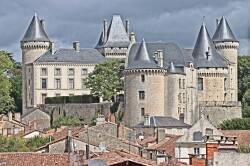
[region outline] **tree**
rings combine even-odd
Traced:
[[[123,80],[121,79],[122,75],[122,71],[124,70],[124,64],[122,61],[112,60],[108,60],[110,61],[105,61],[104,63],[96,65],[94,71],[90,73],[85,83],[86,87],[90,89],[92,94],[96,96],[101,97],[105,100],[111,101],[114,95],[115,95],[120,91],[123,89]]]
[[[48,143],[54,140],[54,138],[52,137],[45,137],[45,138],[40,136],[36,136],[32,138],[31,138],[26,141],[26,146],[32,151],[33,151],[42,146],[47,144]]]
[[[77,126],[82,124],[80,119],[76,117],[70,116],[61,116],[57,118],[53,123],[53,127],[56,128],[60,128],[62,126]]]
[[[0,51],[0,89],[0,113],[5,113],[15,108],[13,99],[10,95],[11,91],[11,81],[10,83],[11,72],[10,72],[13,68],[13,61],[11,57],[11,54],[4,51]]]
[[[220,128],[224,130],[250,130],[250,118],[233,118],[235,119],[231,119],[223,121],[220,125]]]
[[[238,61],[238,95],[239,100],[242,101],[242,109],[243,117],[250,117],[250,56],[239,56]]]

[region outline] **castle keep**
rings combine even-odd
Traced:
[[[188,124],[192,124],[198,120],[201,116],[205,116],[216,124],[227,118],[241,117],[241,108],[237,98],[237,60],[239,43],[232,32],[226,19],[223,16],[218,23],[215,33],[212,40],[203,21],[202,23],[194,49],[189,49],[183,48],[174,43],[160,42],[147,42],[143,39],[141,43],[136,42],[135,33],[130,31],[128,20],[123,21],[119,15],[114,15],[108,26],[108,21],[104,20],[101,34],[98,42],[95,48],[81,48],[79,41],[73,42],[73,48],[69,48],[55,49],[54,43],[50,40],[45,30],[43,21],[35,14],[21,42],[23,71],[23,114],[27,113],[31,109],[43,104],[46,97],[78,95],[89,94],[90,90],[85,87],[84,80],[94,69],[95,65],[103,62],[107,59],[123,59],[127,62],[124,72],[125,86],[124,90],[125,100],[124,121],[126,125],[132,127],[143,121],[150,116],[169,117],[183,121]]]

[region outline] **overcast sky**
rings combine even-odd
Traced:
[[[110,20],[112,14],[119,14],[124,18],[128,18],[130,21],[131,28],[136,34],[138,40],[144,37],[146,41],[161,41],[174,42],[183,47],[193,48],[202,20],[204,15],[211,37],[215,30],[215,19],[224,15],[227,19],[235,35],[241,44],[240,51],[241,54],[250,54],[250,45],[249,41],[250,25],[250,0],[0,0],[0,48],[12,52],[15,59],[21,61],[21,55],[19,42],[23,36],[36,10],[39,17],[45,20],[46,30],[51,40],[55,42],[57,48],[68,47],[72,47],[72,42],[78,40],[81,42],[81,47],[95,47],[100,34],[102,26],[102,20],[106,18]]]

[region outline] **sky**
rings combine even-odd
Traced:
[[[56,48],[72,47],[73,41],[80,41],[82,48],[93,48],[96,44],[101,32],[103,19],[110,20],[113,14],[120,14],[122,18],[130,20],[130,29],[136,33],[137,40],[140,41],[143,37],[147,41],[155,41],[174,42],[185,48],[193,48],[204,16],[211,38],[216,29],[216,19],[225,16],[229,23],[235,35],[240,42],[240,54],[250,54],[250,16],[249,12],[250,6],[250,0],[0,0],[0,50],[5,50],[12,53],[14,58],[18,61],[21,61],[21,55],[20,42],[35,12],[38,14],[39,18],[45,20],[46,31],[50,39],[55,42]]]

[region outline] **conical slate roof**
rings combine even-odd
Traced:
[[[36,13],[35,14],[32,19],[30,24],[22,40],[22,41],[26,42],[33,41],[50,41],[47,34],[46,33],[42,24],[41,23],[41,22]]]
[[[217,27],[216,31],[213,37],[213,41],[237,41],[227,21],[225,18],[226,17],[222,17],[220,21],[218,26]]]
[[[128,65],[127,69],[153,69],[151,68],[155,69],[160,68],[150,56],[149,56],[145,40],[143,39],[139,47],[133,60]]]
[[[193,55],[196,66],[199,67],[203,68],[208,67],[227,67],[227,64],[225,59],[217,52],[213,43],[207,30],[205,23],[203,22],[199,32],[197,40],[193,51]]]
[[[128,47],[130,43],[129,36],[127,33],[122,20],[120,16],[121,15],[113,15],[113,16],[107,31],[107,40],[105,41],[103,41],[103,32],[102,32],[97,45],[96,47],[98,48],[103,47]]]

